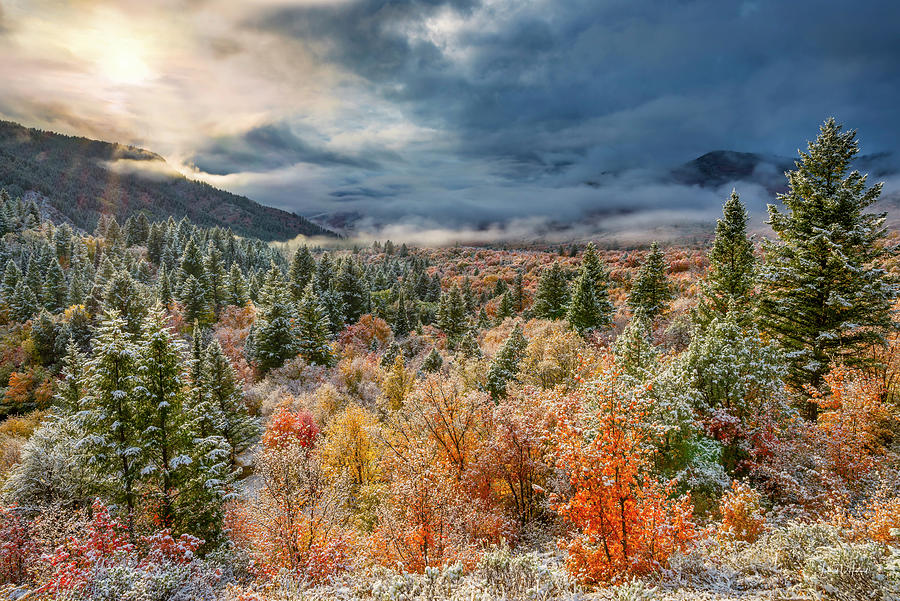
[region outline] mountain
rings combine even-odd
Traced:
[[[177,219],[186,216],[197,225],[229,227],[237,234],[268,240],[286,240],[301,234],[309,236],[336,236],[332,232],[296,214],[259,204],[248,198],[221,190],[204,183],[188,179],[170,167],[161,156],[140,148],[27,128],[12,122],[0,121],[0,188],[6,188],[13,197],[32,192],[37,193],[61,214],[83,229],[92,230],[101,214],[113,214],[121,222],[136,213],[145,212],[151,220],[165,220],[171,215]]]
[[[706,153],[692,160],[668,170],[668,179],[677,183],[715,188],[730,182],[749,182],[758,184],[773,193],[784,192],[787,188],[787,181],[784,172],[795,169],[795,159],[776,155],[722,150],[717,150]],[[900,172],[897,159],[892,153],[878,153],[869,155],[858,156],[853,167],[863,173],[869,173],[871,182]]]

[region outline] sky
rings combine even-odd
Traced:
[[[729,182],[713,189],[662,181],[660,171],[719,148],[795,157],[828,115],[858,130],[864,153],[896,152],[900,118],[900,2],[865,0],[697,0],[195,0],[35,1],[0,0],[0,116],[29,126],[142,146],[158,153],[182,173],[265,203],[309,216],[353,221],[358,229],[415,241],[464,241],[483,237],[590,236],[593,229],[636,233],[712,218],[735,184],[759,219],[772,193],[757,184]]]

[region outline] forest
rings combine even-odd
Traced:
[[[553,248],[415,247],[386,240],[344,249],[281,245],[172,217],[154,221],[141,211],[121,221],[102,213],[92,232],[45,220],[37,204],[0,191],[0,492],[0,593],[11,599],[118,600],[457,599],[787,599],[900,599],[900,344],[895,313],[900,297],[897,236],[872,209],[882,188],[852,168],[859,147],[856,133],[828,119],[787,176],[787,189],[769,209],[770,236],[751,236],[739,189],[727,199],[708,245],[604,249],[584,239]]]

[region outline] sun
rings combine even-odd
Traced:
[[[102,83],[118,86],[130,86],[142,84],[156,77],[153,65],[153,41],[148,33],[137,28],[120,13],[107,10],[101,11],[97,10],[84,26],[71,31],[65,45],[72,54],[83,61],[89,72]]]
[[[152,78],[153,74],[146,60],[142,47],[137,41],[125,38],[120,38],[104,53],[97,57],[95,63],[99,75],[114,84],[127,85],[137,85],[145,82]]]

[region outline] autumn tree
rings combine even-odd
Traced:
[[[577,531],[564,545],[568,553],[567,567],[574,576],[587,585],[612,582],[631,575],[644,575],[664,569],[671,554],[686,547],[695,535],[690,497],[671,498],[671,485],[663,486],[652,476],[650,451],[653,432],[644,425],[647,412],[644,401],[628,387],[622,385],[620,371],[608,357],[606,363],[577,391],[560,399],[556,411],[558,422],[553,439],[559,467],[567,474],[572,491],[570,496],[558,503],[557,510]]]

